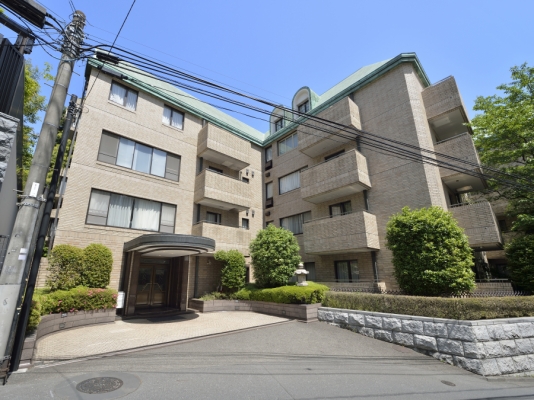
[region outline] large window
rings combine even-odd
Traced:
[[[352,212],[351,204],[350,200],[345,202],[336,204],[330,206],[330,216],[333,217],[335,216],[348,214]]]
[[[280,195],[296,189],[301,187],[300,186],[300,171],[296,171],[283,177],[279,178],[279,193]]]
[[[277,119],[274,123],[274,127],[275,132],[276,132],[284,127],[284,122],[283,118],[279,118],[281,119]]]
[[[127,196],[94,189],[92,189],[86,221],[87,224],[91,224],[134,229],[174,233],[176,206],[164,203]]]
[[[164,106],[162,121],[164,124],[181,129],[183,129],[184,115],[184,113],[178,111],[171,108],[167,106]]]
[[[283,218],[280,219],[280,225],[281,227],[291,231],[294,234],[303,234],[303,224],[311,219],[311,212],[309,211],[304,213],[303,213]]]
[[[297,133],[295,133],[283,139],[278,142],[278,155],[281,155],[293,149],[298,147],[298,138]]]
[[[180,163],[180,156],[168,153],[162,150],[156,149],[116,135],[104,131],[102,134],[98,156],[97,160],[157,176],[176,181],[179,181]]]
[[[115,82],[112,82],[110,95],[109,99],[114,102],[123,106],[131,110],[136,110],[136,105],[138,96],[137,92],[131,89],[121,85]]]
[[[298,107],[298,111],[301,113],[307,113],[309,110],[309,102],[307,99],[305,102],[301,103]]]
[[[270,199],[273,198],[273,182],[268,182],[270,183],[266,183],[266,199]]]
[[[335,261],[335,266],[336,282],[357,282],[359,279],[359,272],[357,260],[349,260],[347,261]]]

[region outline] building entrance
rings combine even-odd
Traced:
[[[168,301],[168,291],[169,265],[141,265],[139,269],[137,290],[136,307],[162,307],[167,305]]]

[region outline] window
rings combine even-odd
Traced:
[[[172,180],[179,181],[180,162],[181,160],[180,156],[168,153],[162,150],[150,147],[105,131],[102,134],[97,160],[112,164]]]
[[[221,174],[223,174],[223,170],[221,169],[210,166],[208,166],[208,170]]]
[[[329,207],[330,211],[330,217],[334,217],[335,216],[348,214],[352,212],[351,204],[350,200],[345,202],[336,204]]]
[[[507,221],[504,219],[499,219],[498,222],[501,232],[507,232],[508,230],[507,225]]]
[[[309,273],[307,276],[307,280],[311,281],[315,281],[316,280],[315,267],[315,263],[313,262],[306,262],[305,264],[304,262],[304,267]]]
[[[91,193],[86,223],[91,224],[107,226],[173,233],[175,224],[176,206],[164,203],[118,194],[93,189]]]
[[[180,129],[183,129],[184,116],[184,113],[178,111],[171,108],[167,106],[164,106],[163,115],[162,120],[163,124],[169,125]]]
[[[131,110],[136,110],[136,105],[138,96],[137,92],[133,90],[119,84],[115,82],[112,82],[110,95],[109,99],[114,102],[123,106]]]
[[[301,187],[300,186],[300,171],[296,171],[292,173],[283,177],[279,178],[279,193],[280,195],[296,189]]]
[[[265,149],[265,161],[268,162],[272,160],[272,146],[271,146]]]
[[[274,128],[275,132],[283,128],[284,124],[283,118],[280,118],[274,122]]]
[[[281,155],[297,147],[298,145],[298,138],[297,133],[295,133],[283,139],[278,142],[278,154]]]
[[[221,214],[211,212],[207,212],[206,221],[209,223],[220,225],[221,225],[221,219],[222,221]]]
[[[242,177],[241,181],[242,180],[244,182],[248,184],[250,182],[249,179],[250,178]]]
[[[305,102],[301,103],[298,107],[298,111],[301,113],[307,113],[309,110],[309,102],[307,99]]]
[[[270,182],[266,184],[266,199],[269,199],[273,197],[273,182]]]
[[[338,157],[344,154],[345,150],[341,150],[341,151],[335,153],[328,156],[324,158],[325,161],[329,161],[330,160]]]
[[[248,230],[249,228],[249,219],[243,218],[242,217],[242,222],[241,226],[243,230],[244,229]]]
[[[280,221],[280,225],[281,227],[291,231],[294,234],[303,234],[303,223],[307,222],[307,221],[311,220],[311,212],[309,211],[304,213],[295,215],[289,217],[281,218]]]
[[[335,266],[336,282],[357,282],[359,279],[359,271],[358,267],[357,260],[351,260],[347,261],[335,261]]]

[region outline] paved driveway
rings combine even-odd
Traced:
[[[320,322],[310,323],[290,322],[235,333],[109,357],[34,369],[24,374],[14,374],[6,387],[0,387],[0,398],[13,399],[73,398],[80,399],[113,399],[120,395],[127,399],[357,399],[494,399],[525,400],[534,398],[534,381],[530,378],[511,378],[504,380],[489,380],[402,347],[376,340]],[[80,381],[97,375],[124,379],[124,393],[111,392],[105,397],[77,392],[75,388]]]

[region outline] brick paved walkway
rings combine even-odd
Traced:
[[[46,336],[38,341],[35,361],[40,362],[74,359],[165,343],[256,327],[282,322],[289,321],[288,319],[250,312],[237,312],[219,312],[203,314],[184,314],[172,317],[154,318],[129,320],[68,330]]]

